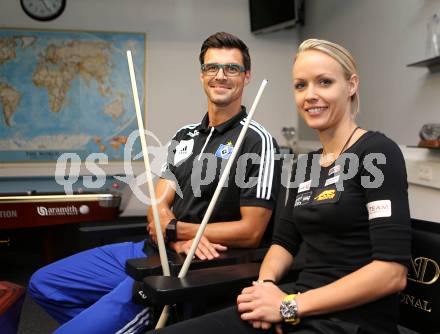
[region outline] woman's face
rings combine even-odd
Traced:
[[[334,59],[325,53],[315,50],[309,50],[299,54],[293,66],[293,76],[294,94],[298,112],[305,121],[309,127],[321,131],[337,127],[339,123],[347,117],[351,117],[351,96],[357,91],[358,85],[358,78],[354,73],[348,81],[343,72],[342,66]]]

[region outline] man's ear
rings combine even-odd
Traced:
[[[244,82],[246,86],[250,81],[251,77],[251,73],[249,70],[245,72],[245,80]]]

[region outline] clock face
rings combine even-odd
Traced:
[[[65,8],[66,0],[20,0],[21,5],[26,14],[32,18],[37,20],[44,21],[52,20],[56,18],[61,15]]]

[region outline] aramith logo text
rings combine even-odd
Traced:
[[[37,206],[37,211],[40,216],[69,216],[78,215],[78,210],[75,206],[59,207],[52,208],[48,208],[41,206]]]
[[[7,210],[5,211],[0,211],[0,218],[17,218],[18,216],[17,211],[15,210]]]

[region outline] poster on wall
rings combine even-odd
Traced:
[[[126,55],[126,50],[132,50],[140,101],[145,111],[144,95],[146,47],[146,37],[144,33],[125,33],[8,29],[0,28],[0,162],[24,162],[55,161],[63,153],[77,153],[83,160],[91,153],[105,153],[110,161],[124,160],[124,146],[129,136],[137,127]]]

